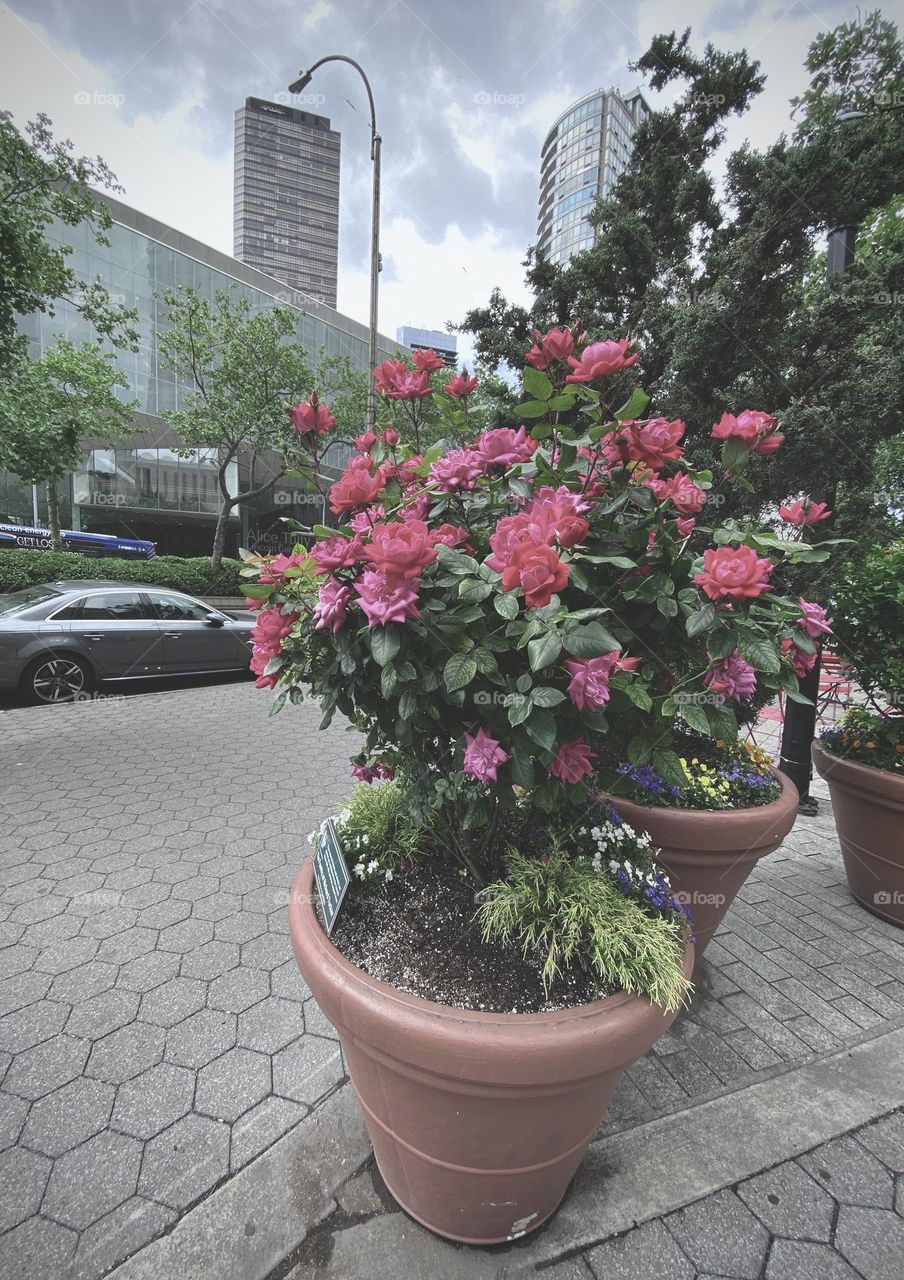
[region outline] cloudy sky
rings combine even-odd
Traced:
[[[118,175],[126,202],[225,252],[232,253],[233,114],[247,95],[278,98],[297,71],[328,52],[347,53],[362,62],[371,78],[384,145],[380,329],[392,334],[401,323],[440,327],[486,299],[495,284],[513,299],[526,300],[521,262],[535,236],[539,150],[552,120],[570,101],[599,86],[630,89],[638,82],[628,69],[655,33],[690,24],[695,46],[746,47],[768,74],[768,87],[748,116],[735,124],[728,142],[765,145],[789,125],[788,101],[804,84],[802,62],[814,35],[856,15],[856,4],[824,0],[783,5],[772,0],[637,0],[631,5],[593,0],[183,0],[12,0],[0,6],[0,102],[20,124],[42,109],[82,152],[102,155]],[[320,71],[307,92],[323,96],[315,107],[342,132],[339,308],[363,321],[367,316],[370,171],[366,96],[353,70],[333,65]]]

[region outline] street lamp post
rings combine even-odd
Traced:
[[[362,66],[347,55],[327,55],[316,62],[306,71],[300,72],[299,77],[288,87],[291,94],[300,93],[310,82],[315,71],[324,64],[331,62],[343,62],[352,66],[362,78],[368,97],[371,121],[371,154],[373,169],[370,281],[370,306],[368,363],[367,430],[375,431],[376,415],[376,396],[373,378],[373,371],[376,365],[378,310],[378,279],[381,268],[379,244],[380,192],[381,170],[381,138],[376,128],[375,104],[370,84]]]
[[[815,735],[821,661],[821,645],[817,645],[813,668],[799,680],[799,692],[810,701],[807,705],[787,699],[780,751],[779,768],[793,780],[800,795],[799,812],[806,816],[814,816],[818,811],[817,799],[810,795],[811,768],[811,746]],[[853,261],[857,228],[853,224],[833,228],[828,232],[826,280],[829,285],[838,276],[845,273]],[[843,124],[864,118],[866,113],[853,108],[845,108],[836,113],[836,122]],[[814,492],[810,495],[813,501],[827,501],[833,508],[835,499],[832,491]]]

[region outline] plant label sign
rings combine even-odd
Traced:
[[[322,913],[327,934],[331,933],[350,883],[350,878],[345,859],[333,820],[327,819],[317,838],[314,860],[315,879],[320,896]]]

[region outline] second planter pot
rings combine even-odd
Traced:
[[[739,890],[759,860],[778,848],[793,826],[798,812],[798,791],[787,775],[775,772],[783,788],[780,796],[770,804],[744,809],[705,811],[645,806],[605,793],[600,798],[610,801],[624,821],[639,832],[646,832],[660,851],[655,858],[666,869],[675,892],[692,914],[696,958],[700,958]]]

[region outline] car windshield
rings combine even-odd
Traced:
[[[0,595],[0,614],[11,613],[46,602],[60,595],[58,590],[50,586],[35,586],[16,591],[5,595]]]

